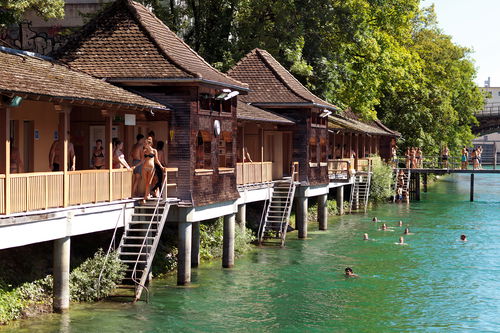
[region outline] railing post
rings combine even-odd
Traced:
[[[0,106],[0,125],[2,128],[0,139],[2,141],[0,153],[2,155],[5,157],[4,163],[0,167],[0,172],[5,174],[5,178],[4,197],[5,201],[4,205],[5,209],[5,215],[10,214],[11,209],[10,186],[11,188],[10,171],[10,109]]]
[[[107,148],[108,155],[108,159],[106,163],[109,173],[108,179],[109,187],[109,202],[113,201],[113,180],[112,165],[113,153],[112,130],[112,126],[113,114],[106,110],[102,110],[102,114],[106,115],[106,125],[105,136]]]
[[[63,207],[69,206],[69,177],[68,173],[69,157],[68,153],[69,143],[69,138],[68,134],[69,130],[69,115],[71,111],[71,106],[54,105],[55,110],[59,113],[58,136],[59,143],[63,140],[62,148],[63,152],[63,162],[62,169],[64,174],[63,177]]]

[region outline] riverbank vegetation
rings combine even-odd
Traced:
[[[375,203],[386,202],[393,194],[393,184],[394,178],[393,169],[380,158],[372,158],[372,176],[370,186],[370,195],[369,197],[370,201]]]
[[[121,282],[126,267],[120,261],[116,252],[111,253],[107,258],[103,250],[98,250],[93,257],[86,260],[79,266],[72,271],[70,275],[70,299],[74,302],[90,302],[97,301],[106,297],[114,290],[117,284]],[[23,283],[19,286],[15,287],[0,280],[0,324],[5,324],[10,321],[21,318],[33,316],[37,314],[52,311],[52,303],[53,279],[51,275],[47,275],[46,277],[32,282]]]

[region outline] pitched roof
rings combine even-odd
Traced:
[[[258,121],[275,123],[287,125],[293,125],[295,122],[283,116],[277,114],[273,112],[267,111],[262,109],[240,101],[238,101],[237,110],[237,116],[238,120],[243,120]]]
[[[30,97],[42,97],[69,100],[77,104],[102,103],[117,109],[134,110],[140,110],[167,109],[162,105],[81,72],[72,70],[67,66],[49,60],[45,57],[38,56],[34,53],[26,52],[0,47],[0,93],[13,94]]]
[[[382,135],[386,136],[390,135],[392,136],[394,134],[380,128],[370,125],[355,119],[345,117],[336,115],[330,115],[328,119],[331,127],[336,128],[342,128],[353,131],[358,132],[374,135]]]
[[[333,110],[339,110],[336,106],[329,103],[321,99],[312,93],[306,88],[270,54],[266,51],[261,49],[254,49],[238,62],[236,66],[229,71],[228,75],[236,79],[249,84],[251,90],[247,96],[242,96],[242,100],[253,104],[274,105],[284,104],[313,105]]]
[[[70,38],[69,42],[55,53],[56,57],[73,67],[99,77],[104,77],[114,81],[125,79],[203,81],[240,90],[247,90],[247,85],[227,76],[211,66],[144,6],[131,0],[118,0]]]

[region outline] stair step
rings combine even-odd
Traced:
[[[131,217],[151,217],[160,216],[163,214],[158,214],[142,213],[132,213]]]
[[[149,239],[153,239],[156,237],[148,236],[127,236],[127,235],[122,238],[127,239],[145,239],[143,238]]]
[[[148,262],[144,260],[121,260],[121,262],[126,263],[138,263],[145,264]]]
[[[135,229],[127,229],[128,232],[133,231],[137,231],[137,232],[141,231],[148,232],[146,231],[154,232],[158,230],[156,229],[139,229],[133,228]]]
[[[152,245],[150,244],[143,244],[145,245],[141,244],[122,244],[121,247],[143,247],[141,246],[148,247],[152,247]]]
[[[143,256],[150,255],[150,253],[144,253],[128,252],[120,252],[120,256],[123,255],[133,255],[140,256],[138,255]]]

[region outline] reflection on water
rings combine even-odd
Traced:
[[[500,331],[500,241],[500,176],[476,175],[476,202],[469,202],[469,176],[456,175],[429,186],[429,193],[422,194],[422,201],[410,205],[388,204],[375,208],[367,215],[355,215],[332,218],[327,232],[315,231],[318,225],[311,225],[309,240],[298,241],[295,234],[289,235],[286,249],[262,248],[238,259],[236,268],[222,271],[219,261],[204,265],[192,273],[198,288],[176,288],[175,277],[153,283],[151,303],[126,304],[109,302],[94,304],[73,305],[68,315],[49,315],[16,323],[0,331],[13,332],[223,332],[275,331],[292,332],[317,331],[359,332]],[[343,271],[349,265],[361,278],[344,279]],[[391,228],[392,232],[378,230],[381,224],[370,222],[374,215]],[[396,245],[406,226],[410,227],[412,235],[405,235],[406,246]],[[468,235],[469,242],[458,241],[461,233]],[[372,241],[362,241],[363,233],[368,233]],[[404,221],[403,227],[398,226],[399,219]]]

